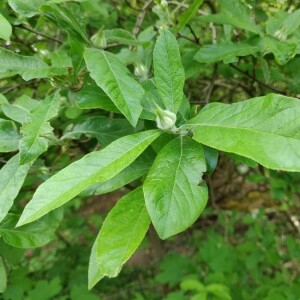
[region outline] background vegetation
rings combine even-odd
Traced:
[[[152,52],[161,25],[168,25],[178,42],[186,79],[184,91],[194,114],[211,102],[233,103],[259,96],[275,93],[300,98],[300,6],[298,1],[225,1],[128,1],[5,0],[0,3],[0,149],[1,155],[0,170],[0,281],[1,299],[21,300],[66,299],[171,299],[233,299],[296,300],[300,298],[299,174],[269,170],[248,159],[238,156],[208,151],[208,172],[205,176],[210,192],[209,203],[202,215],[189,230],[162,242],[152,227],[138,250],[115,279],[104,279],[91,290],[87,290],[87,271],[91,247],[106,215],[119,198],[138,186],[140,179],[128,182],[118,182],[119,189],[112,192],[111,186],[91,186],[63,207],[22,229],[15,228],[19,216],[38,186],[56,172],[88,153],[103,147],[120,137],[154,127],[146,117],[134,127],[123,117],[103,91],[91,80],[82,57],[86,44],[114,53],[143,84],[146,90],[153,75]],[[24,164],[19,168],[15,155],[21,138],[26,143],[26,134],[30,136],[30,124],[34,123],[47,105],[36,111],[40,101],[60,89],[59,102],[44,121],[50,121],[54,131],[47,124],[40,135],[43,150],[31,157],[20,154]],[[11,171],[16,173],[12,187],[6,191],[5,179]],[[156,151],[166,142],[161,138],[152,148]],[[16,197],[11,208],[3,204]],[[24,56],[35,57],[32,61]],[[150,166],[142,165],[148,170]]]

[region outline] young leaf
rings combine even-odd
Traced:
[[[0,293],[2,293],[6,290],[7,282],[7,275],[4,263],[3,264],[3,260],[1,256],[0,258]]]
[[[178,45],[176,39],[173,34],[169,31],[165,29],[161,33],[159,37],[156,42],[153,54],[153,59],[155,79],[156,84],[159,92],[161,96],[166,109],[175,113],[177,112],[180,106],[183,99],[183,89],[185,77],[184,70],[182,64]]]
[[[0,119],[0,153],[3,152],[9,152],[17,150],[20,138],[18,131],[14,122],[2,119]]]
[[[117,29],[105,30],[104,31],[104,35],[107,42],[108,43],[114,43],[116,42],[121,44],[130,45],[141,45],[146,43],[148,42],[138,41],[129,31],[123,30],[125,29],[115,28]]]
[[[141,85],[135,80],[129,76],[129,72],[125,66],[118,60],[114,54],[104,51],[89,48],[85,50],[84,56],[86,64],[91,76],[96,82],[98,86],[102,88],[111,99],[119,110],[120,110],[133,126],[135,126],[142,111],[142,107],[140,103],[141,99],[144,95],[144,91]]]
[[[178,30],[182,29],[185,25],[189,23],[192,18],[197,15],[199,7],[203,2],[203,0],[194,0],[192,4],[190,4],[187,10],[181,15],[180,15],[178,24],[177,26]]]
[[[27,1],[21,0],[8,0],[8,2],[12,9],[18,14],[19,14],[24,17],[28,17],[29,18],[37,14],[39,14],[39,7],[46,3],[45,2],[44,0],[25,0]]]
[[[36,159],[40,155],[46,151],[48,147],[48,141],[47,136],[51,135],[53,129],[48,121],[57,115],[58,111],[59,104],[58,99],[58,92],[46,98],[39,106],[31,112],[20,130],[24,137],[20,141],[19,147],[20,153],[20,163],[23,164],[28,163]]]
[[[164,239],[183,231],[193,224],[203,210],[207,202],[208,192],[206,186],[197,186],[201,181],[202,175],[206,170],[206,166],[203,148],[189,137],[185,137],[175,139],[168,143],[159,153],[153,164],[145,181],[143,187],[146,204],[148,211],[154,226],[161,238]]]
[[[215,103],[208,106],[186,125],[187,129],[191,129],[194,135],[193,139],[203,144],[226,152],[230,152],[250,158],[264,166],[271,169],[277,169],[289,171],[300,171],[300,156],[299,152],[300,146],[300,103],[298,99],[283,96],[274,94],[255,98],[245,101],[228,105],[228,104]]]
[[[89,266],[89,288],[91,288],[100,280],[105,276],[110,277],[116,277],[124,264],[130,257],[141,243],[147,231],[150,224],[150,219],[146,209],[142,188],[140,187],[121,198],[107,216],[98,235],[92,250]]]
[[[18,226],[34,221],[54,209],[63,205],[77,195],[82,191],[92,185],[98,182],[103,182],[113,177],[124,169],[134,161],[161,133],[159,130],[150,130],[120,138],[102,150],[93,152],[85,156],[79,160],[73,163],[53,176],[45,182],[38,188],[31,201],[27,204],[19,221]]]
[[[18,228],[15,228],[18,220],[19,215],[11,214],[9,213],[0,225],[0,236],[2,236],[5,242],[10,245],[19,248],[30,248],[39,247],[44,245],[48,243],[55,238],[54,233],[58,225],[62,219],[63,214],[61,210],[56,210],[58,211],[52,212],[40,220],[31,224],[27,224]]]
[[[15,198],[18,194],[22,186],[30,166],[29,164],[19,166],[19,155],[17,154],[10,159],[2,168],[0,171],[0,223],[8,212],[12,206]]]
[[[12,33],[12,27],[11,25],[4,16],[0,13],[0,38],[5,40],[8,41],[10,40],[10,37]]]

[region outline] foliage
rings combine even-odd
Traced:
[[[200,216],[208,202],[209,175],[204,177],[205,172],[212,173],[217,165],[219,151],[250,167],[265,167],[276,189],[276,171],[300,172],[299,97],[299,9],[293,2],[289,7],[281,3],[225,0],[213,1],[148,1],[142,5],[130,0],[117,4],[112,1],[26,0],[4,0],[0,5],[0,77],[2,81],[0,99],[0,151],[3,155],[0,183],[0,242],[12,251],[43,246],[55,238],[55,231],[62,219],[62,205],[67,213],[75,198],[80,200],[126,187],[132,191],[120,199],[107,216],[92,247],[89,265],[89,289],[104,277],[116,277],[125,263],[142,242],[151,222],[161,239],[167,239],[189,228]],[[201,278],[182,280],[181,289],[173,298],[192,293],[194,299],[218,298],[231,300],[230,291],[235,281],[214,266],[213,243],[220,240],[220,236],[208,232],[208,238],[202,249],[211,249],[199,255],[215,273],[223,273],[215,281]],[[33,291],[17,283],[17,288],[8,290],[7,299],[26,296],[29,300],[43,293],[56,297],[62,290],[62,279],[56,276],[39,282]],[[0,256],[0,290],[5,291],[8,272],[13,266],[5,251]],[[220,256],[232,274],[241,271],[235,262]],[[82,286],[75,286],[70,295],[83,294]],[[273,293],[265,294],[263,289],[257,297],[273,297]],[[234,257],[242,256],[246,253],[237,249]],[[253,280],[262,280],[258,274],[252,273]],[[234,297],[248,297],[236,291]],[[226,243],[223,254],[232,248]],[[278,299],[287,296],[276,291]],[[298,177],[284,172],[285,176]]]

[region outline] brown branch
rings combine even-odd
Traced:
[[[243,70],[237,66],[231,63],[230,62],[229,66],[237,71],[242,74],[256,82],[263,87],[272,91],[278,93],[285,95],[286,95],[286,92],[282,90],[280,90],[263,82],[252,75],[248,73],[249,72]]]
[[[139,32],[144,19],[148,8],[152,2],[154,0],[150,0],[146,2],[137,18],[135,25],[133,29],[133,35],[136,36]]]

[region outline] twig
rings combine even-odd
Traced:
[[[218,65],[216,64],[214,64],[214,67],[213,76],[209,86],[207,94],[205,98],[206,105],[208,103],[209,103],[210,98],[215,85],[215,81],[217,77],[218,73]]]
[[[200,45],[200,40],[195,33],[192,27],[190,26],[192,25],[187,24],[186,26],[188,27],[191,33],[194,37],[194,38],[198,45],[199,43]]]
[[[150,4],[151,4],[153,0],[148,0],[150,1],[146,2],[142,9],[142,10],[138,16],[134,27],[133,30],[133,35],[136,36],[139,32],[145,16],[148,8]]]
[[[187,40],[193,43],[198,45],[198,42],[195,40],[182,34],[179,32],[178,32],[177,36],[179,37],[177,38],[182,38]]]
[[[15,25],[15,27],[17,27],[21,29],[23,29],[32,33],[34,33],[45,38],[46,39],[51,40],[58,43],[62,44],[63,42],[60,40],[56,38],[51,37],[44,34],[36,31],[33,29],[23,25],[24,24],[18,24],[20,25]]]
[[[230,62],[229,66],[234,69],[240,73],[253,80],[263,87],[272,91],[278,93],[285,95],[286,95],[286,92],[282,90],[280,90],[272,86],[268,85],[260,80],[256,78],[247,72],[241,69],[237,66],[231,63]]]

